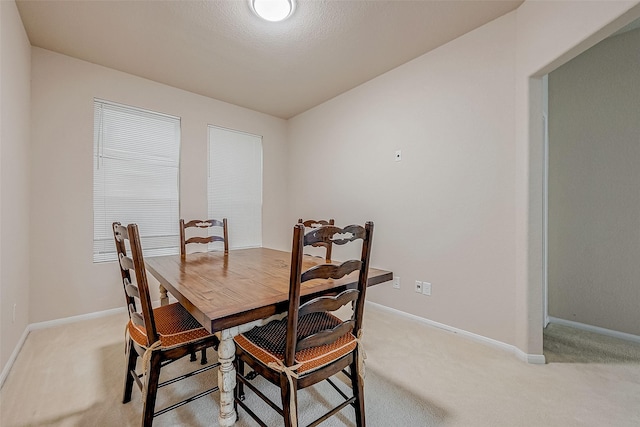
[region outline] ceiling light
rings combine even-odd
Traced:
[[[294,0],[250,0],[250,3],[255,13],[262,18],[268,21],[275,22],[281,21],[289,17],[293,12],[295,7],[294,4]]]

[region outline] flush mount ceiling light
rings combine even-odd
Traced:
[[[250,0],[251,7],[258,16],[268,21],[275,22],[281,21],[289,17],[293,12],[295,7],[294,0]]]

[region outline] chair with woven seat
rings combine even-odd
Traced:
[[[184,259],[186,255],[186,245],[196,243],[203,244],[207,244],[218,241],[223,242],[225,255],[228,255],[229,248],[227,219],[225,217],[222,221],[214,219],[204,220],[192,220],[185,223],[184,219],[180,219],[180,225],[181,255]],[[186,229],[191,228],[211,228],[214,227],[222,227],[222,236],[211,234],[205,237],[197,236],[186,238]]]
[[[130,402],[134,381],[142,392],[144,405],[142,417],[142,427],[151,427],[154,417],[219,389],[214,387],[156,412],[155,405],[158,388],[217,367],[220,363],[215,363],[166,381],[159,383],[160,372],[163,367],[185,356],[210,347],[217,348],[219,341],[218,337],[210,333],[177,302],[152,309],[142,249],[137,224],[130,224],[126,227],[115,221],[113,225],[113,232],[129,317],[127,327],[126,358],[127,362],[123,398],[123,403]],[[136,368],[138,357],[142,357],[142,373],[138,374]],[[129,241],[131,255],[128,257],[125,241]],[[131,269],[135,274],[135,281],[132,281]]]
[[[244,401],[244,387],[251,389],[283,417],[285,427],[298,426],[297,391],[326,380],[342,395],[343,402],[308,425],[315,426],[349,405],[354,407],[357,427],[365,427],[364,394],[364,354],[360,342],[373,229],[373,222],[367,222],[365,226],[353,225],[341,229],[332,225],[323,225],[304,234],[304,226],[300,223],[294,226],[291,267],[288,314],[285,318],[251,330],[234,338],[236,346],[237,383],[234,402],[241,407],[262,426],[267,426]],[[322,263],[302,272],[303,247],[314,242],[322,242],[343,245],[358,240],[362,241],[361,257],[343,262],[339,265]],[[358,276],[357,286],[346,290],[335,296],[321,296],[300,304],[302,283],[318,279],[339,279],[351,273]],[[250,382],[258,374],[281,389],[281,407],[271,401],[255,386]],[[330,378],[341,372],[351,380],[352,396],[347,396]],[[351,317],[343,321],[332,313],[343,306],[352,304],[354,309]],[[245,375],[245,365],[249,366],[253,372]]]
[[[335,225],[334,219],[324,220],[316,220],[312,219],[308,220],[299,219],[298,223],[302,224],[307,228],[316,228],[325,225]],[[311,246],[318,247],[324,247],[326,250],[325,260],[327,263],[331,263],[332,249],[332,242],[315,242],[310,244]]]

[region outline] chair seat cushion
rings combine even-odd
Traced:
[[[266,366],[271,362],[283,361],[286,342],[287,319],[285,318],[251,330],[234,338],[236,345]],[[355,336],[351,333],[347,333],[330,344],[304,349],[297,352],[295,356],[295,363],[301,365],[297,370],[297,374],[306,374],[318,369],[348,354],[354,350],[357,344]],[[298,322],[298,340],[305,338],[321,330],[333,328],[343,321],[328,313],[320,312],[301,316]]]
[[[211,335],[180,303],[173,303],[168,305],[158,307],[153,310],[157,331],[160,337],[161,344],[161,348],[168,348],[177,346],[211,336]],[[131,337],[139,346],[147,347],[147,338],[145,328],[129,321],[128,328]]]

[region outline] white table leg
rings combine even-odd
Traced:
[[[234,391],[236,384],[236,371],[233,363],[235,358],[235,352],[236,348],[233,338],[237,334],[246,332],[256,326],[261,326],[275,320],[280,320],[286,316],[286,312],[270,317],[266,319],[262,319],[228,329],[222,330],[220,334],[220,343],[218,349],[218,360],[220,364],[218,371],[218,382],[220,401],[219,423],[220,427],[231,427],[237,420],[237,415],[234,405]]]
[[[236,371],[233,363],[235,356],[235,344],[232,336],[238,333],[237,328],[221,330],[221,341],[218,348],[218,359],[221,364],[218,371],[218,381],[220,400],[219,425],[222,427],[231,427],[237,421],[237,414],[234,407],[234,389],[236,385]]]
[[[165,306],[169,304],[168,292],[164,286],[163,285],[159,285],[160,300],[161,306]]]

